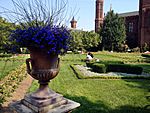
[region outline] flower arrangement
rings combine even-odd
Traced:
[[[46,0],[28,0],[24,1],[16,0],[11,0],[14,5],[15,9],[15,11],[6,10],[4,13],[8,14],[8,17],[16,17],[11,21],[16,21],[12,23],[17,23],[17,27],[19,28],[11,32],[10,39],[11,45],[13,45],[12,50],[14,51],[19,49],[17,48],[25,47],[29,49],[32,48],[40,49],[48,53],[49,54],[54,54],[58,55],[59,54],[63,54],[67,51],[69,42],[70,42],[71,36],[69,30],[65,27],[64,26],[63,22],[67,21],[62,19],[66,18],[63,16],[67,14],[65,11],[67,4],[67,0],[54,0],[56,1],[50,0],[52,1]]]
[[[18,46],[16,47],[22,47],[33,48],[40,49],[48,53],[49,54],[63,54],[67,51],[68,47],[69,41],[71,38],[70,32],[65,27],[61,26],[44,26],[35,27],[33,26],[26,29],[17,29],[13,31],[10,37],[10,40],[16,42],[16,43]]]

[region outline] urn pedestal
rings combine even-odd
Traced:
[[[57,75],[59,71],[59,60],[58,56],[50,55],[44,53],[44,52],[36,50],[30,50],[30,58],[26,60],[27,70],[28,74],[32,76],[34,79],[38,80],[39,84],[39,89],[33,93],[25,95],[24,99],[21,99],[23,100],[11,104],[10,107],[15,111],[18,113],[67,113],[80,106],[80,104],[71,100],[64,98],[63,95],[57,93],[48,88],[48,84],[50,81],[52,79],[57,76]]]

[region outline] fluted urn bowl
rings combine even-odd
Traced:
[[[38,80],[40,85],[38,90],[32,94],[30,95],[34,98],[43,99],[43,98],[47,98],[52,97],[50,96],[54,93],[50,90],[49,91],[48,85],[49,81],[55,77],[56,77],[59,71],[59,60],[58,55],[50,55],[43,51],[36,49],[31,49],[30,47],[29,51],[30,49],[30,59],[29,57],[26,61],[27,69],[28,74],[32,76],[34,79]]]
[[[26,60],[27,70],[28,74],[29,74],[35,79],[40,81],[38,82],[49,82],[49,80],[50,80],[57,76],[57,75],[59,71],[59,60],[58,55],[50,55],[45,52],[38,50],[34,49],[30,49],[30,58]]]

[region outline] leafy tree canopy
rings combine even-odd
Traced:
[[[0,18],[0,49],[3,49],[3,46],[8,43],[8,38],[10,34],[11,31],[15,29],[15,25],[12,23],[8,22],[5,18],[1,17]]]
[[[71,31],[72,39],[72,41],[70,45],[70,49],[73,51],[82,50],[89,50],[89,49],[94,47],[98,47],[98,46],[101,41],[101,37],[99,36],[100,35],[92,31],[88,32],[89,31]]]
[[[105,17],[103,25],[101,31],[102,41],[103,48],[107,50],[117,50],[120,44],[121,46],[122,42],[123,44],[126,38],[126,32],[125,28],[124,19],[118,16],[118,14],[115,14],[113,10],[109,12],[108,12]]]

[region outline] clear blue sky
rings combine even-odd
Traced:
[[[75,15],[75,19],[79,22],[77,22],[77,27],[78,29],[89,30],[94,30],[95,20],[95,1],[97,0],[67,0],[69,1],[69,5],[70,9],[72,6],[72,9],[76,9],[76,13],[77,11],[79,12]],[[122,13],[134,11],[138,11],[139,9],[139,0],[104,0],[104,10],[105,14],[110,9],[110,5],[112,2],[112,9],[117,13]],[[0,5],[5,7],[11,9],[12,5],[10,1],[12,0],[0,0]],[[70,27],[69,23],[69,21],[67,25]]]

